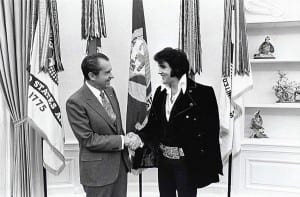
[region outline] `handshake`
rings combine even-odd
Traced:
[[[124,145],[129,148],[129,149],[134,151],[135,150],[140,147],[143,146],[143,142],[142,141],[138,135],[132,132],[130,132],[124,136]]]

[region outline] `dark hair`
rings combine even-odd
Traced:
[[[101,69],[100,67],[99,69],[99,63],[98,59],[103,59],[109,61],[109,58],[104,54],[100,53],[96,53],[96,54],[89,55],[84,58],[81,64],[81,69],[85,80],[89,80],[89,78],[88,73],[91,72],[97,75]]]
[[[154,59],[156,61],[160,64],[164,62],[167,62],[171,68],[172,69],[171,73],[171,77],[176,76],[179,80],[184,74],[188,74],[189,70],[189,62],[187,58],[187,55],[182,50],[178,49],[174,49],[170,47],[167,47],[155,54]]]

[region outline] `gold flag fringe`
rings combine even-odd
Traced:
[[[223,41],[222,54],[223,52],[222,61],[222,76],[225,77],[229,77],[230,75],[230,68],[231,62],[233,58],[233,52],[232,33],[232,16],[233,0],[225,0],[224,11],[223,37]]]
[[[230,77],[230,65],[234,57],[233,56],[232,30],[232,13],[234,8],[238,7],[239,11],[238,14],[239,20],[239,28],[237,31],[239,39],[236,44],[238,44],[239,50],[238,48],[239,53],[238,58],[239,56],[238,62],[235,66],[234,73],[242,76],[245,75],[249,75],[250,71],[250,65],[249,60],[248,47],[246,31],[246,27],[244,7],[244,0],[236,1],[240,6],[234,6],[234,0],[226,0],[224,7],[224,15],[223,46],[222,69],[222,77]]]
[[[202,73],[202,60],[201,55],[202,51],[201,46],[200,23],[199,12],[199,1],[197,0],[181,0],[180,7],[180,17],[179,44],[179,48],[183,50],[187,54],[190,64],[190,75],[194,76],[197,72],[199,75],[201,71]]]
[[[49,72],[49,58],[53,58],[55,62],[55,70],[56,72],[64,70],[61,60],[60,42],[59,31],[59,25],[57,8],[57,4],[56,0],[49,0],[42,3],[40,2],[38,5],[39,10],[35,10],[36,16],[34,13],[32,27],[31,31],[34,32],[35,28],[39,28],[40,34],[39,43],[40,49],[39,56],[40,62],[40,66],[39,70],[45,72]],[[50,22],[50,27],[48,30],[46,24],[48,22]],[[39,19],[39,25],[37,20],[37,16]],[[45,8],[48,11],[44,12]],[[46,19],[49,18],[49,21]]]
[[[235,69],[238,75],[249,75],[250,71],[250,66],[248,48],[248,44],[246,30],[245,11],[244,4],[244,0],[240,0],[242,1],[238,1],[240,5],[238,6],[239,8],[239,27],[240,27],[238,31],[239,31],[239,55],[239,63]]]
[[[103,37],[107,37],[106,30],[104,7],[103,0],[82,0],[82,16],[81,20],[82,26],[81,31],[82,39],[86,39],[88,43],[87,42],[87,46],[89,45],[89,41],[97,39],[97,44],[101,46],[101,38]]]

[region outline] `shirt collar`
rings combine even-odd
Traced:
[[[181,89],[184,95],[185,94],[187,87],[187,78],[185,73],[180,79],[178,83],[178,89],[179,93]],[[169,94],[171,93],[171,89],[170,87],[163,84],[161,86],[161,91],[165,90],[166,88],[167,94]]]
[[[100,93],[101,93],[100,90],[99,90],[91,85],[86,81],[85,83],[87,86],[96,97],[99,97]]]

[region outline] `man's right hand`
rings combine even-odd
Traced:
[[[124,142],[125,146],[129,147],[131,150],[135,150],[143,144],[139,136],[136,134],[132,132],[128,133],[125,137],[124,135]]]

